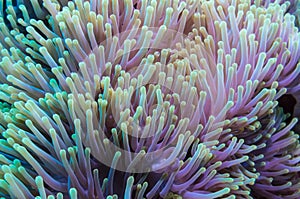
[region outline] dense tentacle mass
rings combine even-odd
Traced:
[[[182,198],[186,199],[241,198],[300,198],[300,151],[298,118],[300,114],[300,64],[299,1],[288,1],[232,0],[226,1],[200,0],[72,0],[0,0],[0,198],[81,199],[105,199]],[[283,103],[286,96],[291,96],[295,102],[288,112]]]

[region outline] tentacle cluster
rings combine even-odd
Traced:
[[[289,117],[278,104],[279,97],[289,93],[299,100],[300,48],[300,33],[295,25],[299,19],[298,10],[294,8],[299,2],[241,0],[237,1],[159,0],[111,0],[92,1],[76,0],[72,1],[60,0],[0,1],[0,145],[0,196],[4,198],[17,198],[21,196],[28,198],[138,198],[255,198],[263,196],[271,198],[300,198],[299,183],[300,149],[296,117],[287,122]]]

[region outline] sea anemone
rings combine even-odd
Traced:
[[[241,0],[237,1],[159,0],[92,1],[76,0],[10,1],[0,1],[0,84],[0,196],[4,198],[112,198],[188,198],[296,198],[300,198],[300,149],[297,122],[299,102],[288,113],[281,102],[286,95],[300,101],[299,79],[300,75],[300,34],[296,25],[299,18],[298,2]]]

